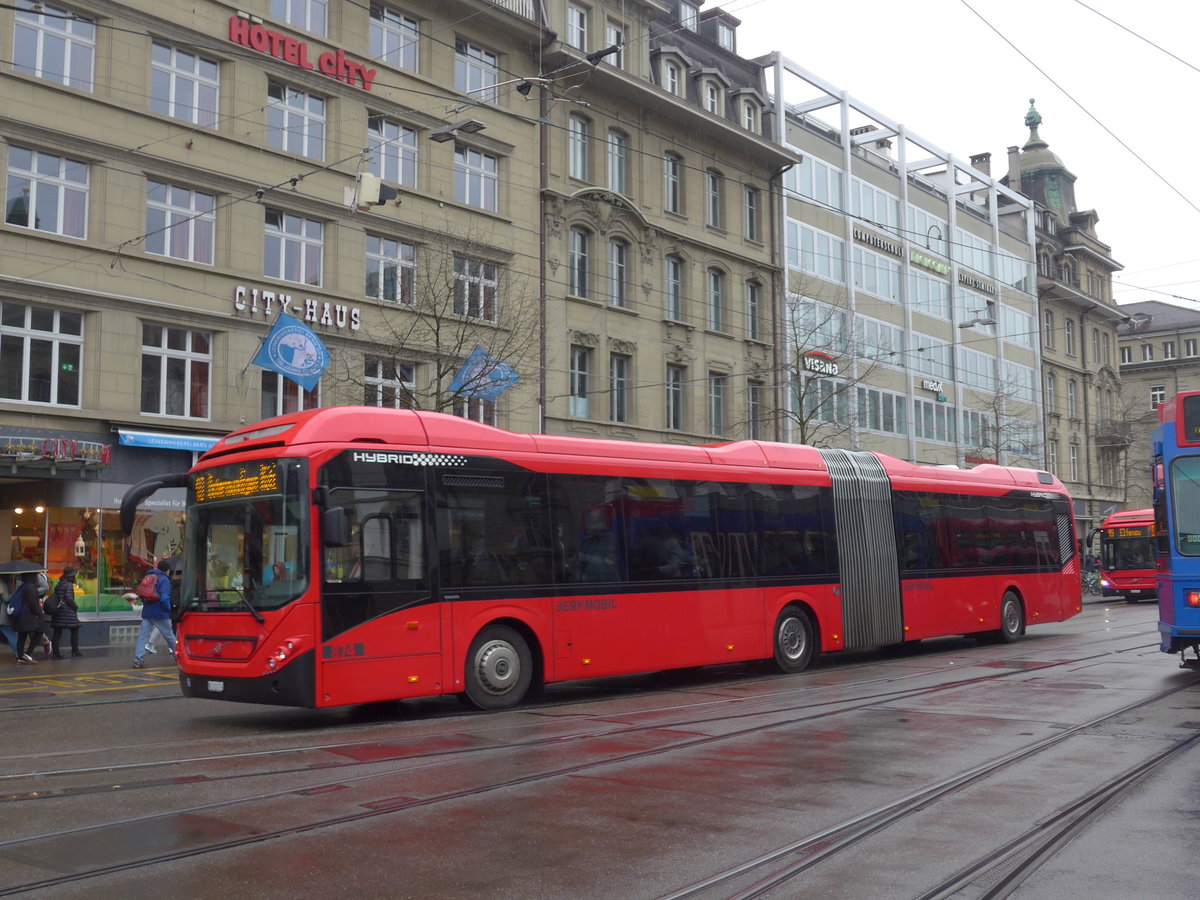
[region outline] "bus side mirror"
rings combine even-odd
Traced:
[[[344,547],[351,544],[351,535],[350,520],[344,507],[334,507],[321,511],[321,539],[324,547]]]

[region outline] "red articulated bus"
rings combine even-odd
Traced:
[[[1070,497],[1053,474],[984,464],[968,471],[915,465],[877,454],[752,441],[706,446],[665,445],[514,433],[438,413],[334,406],[266,420],[231,433],[201,457],[190,472],[149,479],[126,493],[121,518],[131,524],[138,502],[159,487],[187,485],[185,567],[177,612],[179,681],[187,696],[314,707],[459,693],[481,708],[507,708],[547,682],[772,658],[785,673],[806,669],[819,653],[968,633],[1015,641],[1029,624],[1064,620],[1080,611],[1079,564]]]
[[[1155,553],[1152,545],[1155,537],[1153,509],[1117,511],[1109,515],[1102,523],[1098,531],[1100,535],[1100,548],[1099,565],[1103,597],[1124,596],[1127,602],[1135,603],[1144,598],[1155,598],[1157,593]]]

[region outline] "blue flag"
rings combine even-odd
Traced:
[[[449,386],[449,392],[455,392],[464,397],[493,400],[510,387],[519,382],[519,376],[512,367],[487,355],[481,346],[476,346]]]
[[[308,392],[314,390],[330,361],[330,355],[320,338],[306,325],[285,313],[280,313],[253,360],[253,364],[281,374],[295,382]]]

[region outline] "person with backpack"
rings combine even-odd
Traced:
[[[79,647],[80,623],[75,595],[75,582],[77,571],[74,567],[68,566],[64,570],[45,605],[46,610],[50,613],[52,630],[52,658],[62,659],[61,648],[61,641],[63,630],[70,631],[71,657],[82,657]]]
[[[162,634],[173,655],[175,651],[176,643],[171,620],[171,580],[162,567],[165,558],[157,561],[155,567],[149,570],[139,584],[135,593],[142,603],[142,623],[135,646],[133,668],[137,669],[146,668],[145,656],[146,648],[155,630]]]

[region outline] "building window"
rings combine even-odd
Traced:
[[[1185,357],[1193,357],[1197,356],[1197,339],[1184,339],[1184,353]]]
[[[1045,310],[1043,313],[1043,344],[1046,349],[1055,349],[1055,316],[1053,310]]]
[[[391,238],[368,233],[366,239],[365,295],[378,299],[412,306],[415,302],[415,247],[411,244]]]
[[[745,235],[748,240],[757,242],[761,240],[760,207],[760,192],[756,187],[746,186],[744,192]]]
[[[479,100],[487,102],[495,102],[498,96],[495,87],[499,80],[498,76],[499,70],[497,55],[469,42],[459,39],[456,43],[455,74],[455,88],[459,91]]]
[[[326,35],[326,21],[328,0],[270,0],[270,16],[298,29],[322,36]]]
[[[675,321],[682,321],[682,282],[683,264],[681,258],[674,256],[666,256],[664,260],[664,312],[666,318]]]
[[[457,202],[488,211],[495,212],[498,207],[498,157],[461,145],[455,145],[455,198]]]
[[[1068,356],[1075,356],[1075,324],[1073,320],[1069,318],[1064,318],[1064,335],[1065,351]]]
[[[692,31],[697,31],[699,17],[698,6],[685,0],[680,5],[680,24],[685,28]]]
[[[268,146],[318,160],[324,159],[325,105],[324,99],[293,88],[281,82],[270,80],[268,85],[267,130],[266,139]]]
[[[686,379],[685,367],[667,364],[666,371],[666,400],[665,423],[666,428],[670,430],[682,430],[683,426],[684,402],[684,387]]]
[[[381,358],[367,357],[364,361],[364,405],[369,406],[402,409],[412,409],[414,404],[416,364],[409,362],[398,362]]]
[[[1045,377],[1045,410],[1047,414],[1058,415],[1057,402],[1057,376],[1052,372],[1048,372]]]
[[[709,269],[707,275],[707,289],[706,302],[707,316],[707,327],[714,331],[721,331],[724,326],[723,291],[724,283],[724,274],[717,269]]]
[[[746,129],[754,133],[758,133],[759,129],[759,112],[757,104],[749,100],[743,102],[743,124]]]
[[[1163,359],[1167,360],[1176,358],[1176,343],[1173,341],[1165,341],[1162,346],[1163,354]]]
[[[386,182],[414,189],[417,183],[417,130],[377,115],[368,117],[368,171]]]
[[[93,20],[78,16],[70,10],[27,0],[17,0],[15,16],[13,66],[14,71],[86,91],[92,91],[95,50],[95,26]]]
[[[722,210],[723,178],[718,172],[708,171],[706,175],[706,224],[718,228],[722,227]]]
[[[566,41],[569,46],[582,51],[587,52],[589,48],[588,41],[588,10],[575,4],[567,4],[567,22]]]
[[[148,253],[211,265],[214,261],[215,199],[213,195],[151,180],[147,184],[147,208],[145,248]]]
[[[1153,345],[1147,343],[1142,345],[1142,361],[1147,362],[1154,360],[1154,350]]]
[[[497,310],[498,268],[496,264],[475,259],[454,256],[455,286],[454,313],[465,317],[492,322],[496,321]]]
[[[202,331],[142,323],[141,411],[147,414],[205,419],[209,417],[209,389],[212,360],[211,335]]]
[[[705,81],[703,87],[704,108],[710,113],[721,114],[721,91],[719,85],[712,81]]]
[[[214,60],[163,43],[153,42],[151,58],[151,85],[150,108],[152,112],[183,120],[202,127],[215,128],[217,124],[219,93],[219,64]]]
[[[761,382],[749,382],[747,396],[747,437],[751,440],[759,440],[763,438],[763,423],[764,399],[766,388]]]
[[[1047,442],[1047,464],[1049,471],[1053,473],[1057,471],[1058,465],[1058,440],[1051,440]]]
[[[745,285],[746,333],[747,338],[753,340],[761,340],[760,285],[753,281],[747,281]]]
[[[604,58],[606,62],[618,68],[624,68],[623,54],[625,41],[624,37],[625,31],[623,24],[609,21],[606,26],[606,46],[619,48],[616,52]]]
[[[613,353],[610,357],[609,386],[610,408],[610,421],[622,423],[628,423],[628,408],[630,385],[630,357]]]
[[[0,305],[0,397],[9,400],[79,407],[83,343],[83,318],[82,313],[4,301]]]
[[[372,4],[370,8],[369,39],[370,52],[373,60],[416,73],[419,67],[419,24],[415,19],[380,4]]]
[[[735,52],[735,31],[733,27],[726,22],[718,22],[716,31],[717,37],[717,42],[720,47],[731,52]]]
[[[664,155],[664,211],[675,213],[682,213],[683,191],[683,159],[679,155],[669,152]]]
[[[451,412],[454,416],[495,426],[497,422],[495,401],[485,400],[478,398],[456,398],[453,403]]]
[[[1151,385],[1150,392],[1151,409],[1155,410],[1166,401],[1166,390],[1165,385]]]
[[[907,402],[905,396],[887,391],[859,386],[856,390],[857,423],[860,428],[873,431],[892,434],[907,434],[907,427],[905,415]],[[924,404],[928,407],[934,405],[927,401],[915,400],[916,405]],[[920,425],[916,425],[915,429],[921,437]],[[945,410],[945,405],[939,405],[939,410]],[[935,421],[941,417],[935,415]],[[952,421],[954,416],[947,417]]]
[[[1110,335],[1104,332],[1102,340],[1102,360],[1104,365],[1110,365],[1111,361],[1111,352]]]
[[[627,268],[628,254],[628,244],[621,239],[611,239],[609,243],[608,263],[609,273],[609,301],[611,305],[624,308],[628,303],[628,272]]]
[[[1132,363],[1132,347],[1128,346],[1120,346],[1120,360],[1121,364],[1128,364]]]
[[[264,274],[268,277],[320,287],[322,281],[323,255],[323,226],[321,222],[278,210],[266,209],[265,217]]]
[[[577,418],[586,418],[588,414],[588,381],[591,357],[591,348],[577,345],[572,345],[570,349],[569,392],[569,416]]]
[[[568,173],[571,178],[583,181],[589,180],[589,152],[590,130],[589,122],[581,116],[572,114],[569,118],[568,133]]]
[[[679,66],[675,62],[668,61],[663,64],[663,86],[670,94],[678,96],[680,91],[681,77],[681,71]]]
[[[1071,481],[1079,481],[1079,445],[1075,443],[1071,443],[1069,450],[1069,477]]]
[[[708,393],[709,433],[715,435],[723,435],[725,430],[726,410],[726,396],[728,376],[710,372],[708,378]]]
[[[6,223],[62,235],[80,238],[86,237],[89,168],[85,162],[10,145],[8,157],[8,178],[5,217]]]
[[[609,190],[622,195],[627,194],[627,137],[622,133],[611,129],[608,134],[607,155],[607,185]]]
[[[277,373],[264,370],[261,374],[261,397],[260,414],[263,419],[309,409],[313,409],[319,406],[317,389],[308,392],[291,380]]]
[[[913,434],[919,439],[944,443],[953,443],[956,439],[956,423],[953,408],[947,408],[947,404],[915,398],[913,404]],[[981,432],[982,426],[977,413],[974,418],[965,414],[969,411],[964,411],[964,421],[967,427],[967,438],[976,437],[975,444],[979,443],[978,436]],[[895,411],[898,415],[902,408],[897,404]],[[903,423],[901,415],[901,431],[896,433],[903,433]],[[860,394],[860,418],[862,400]]]
[[[573,227],[569,233],[568,260],[568,293],[572,296],[583,298],[588,297],[589,247],[590,234],[581,228]]]
[[[1077,397],[1077,382],[1072,379],[1067,382],[1067,413],[1069,418],[1078,418]]]

